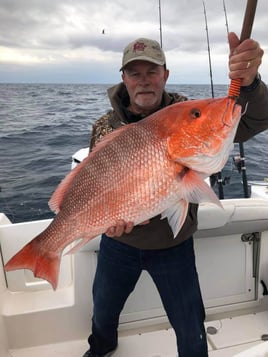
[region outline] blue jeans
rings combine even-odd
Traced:
[[[133,290],[143,269],[148,271],[151,276],[159,292],[164,307],[170,322],[176,334],[179,357],[208,357],[206,336],[204,325],[205,313],[199,285],[198,277],[195,265],[195,258],[192,237],[179,245],[172,248],[160,250],[140,250],[109,238],[104,235],[101,240],[100,249],[96,273],[93,286],[93,298],[94,306],[92,322],[92,333],[88,340],[91,351],[100,354],[104,354],[116,348],[118,341],[118,335],[117,331],[120,314],[128,297]]]

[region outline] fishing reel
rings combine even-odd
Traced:
[[[238,155],[233,156],[233,165],[238,172],[239,173],[241,174],[244,161],[244,159],[242,159],[240,154],[236,154]]]

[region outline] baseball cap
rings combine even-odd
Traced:
[[[122,64],[120,71],[129,63],[136,60],[142,60],[154,63],[158,65],[165,65],[166,61],[165,55],[158,42],[157,41],[145,38],[139,38],[128,44],[125,48],[123,53]]]

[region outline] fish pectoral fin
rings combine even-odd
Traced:
[[[222,208],[223,207],[219,199],[213,190],[205,181],[202,175],[192,170],[188,170],[184,176],[181,180],[182,188],[181,192],[181,196],[187,201],[193,203],[199,204],[205,202],[209,202],[214,204]]]
[[[179,200],[177,203],[168,208],[164,211],[163,211],[161,215],[161,219],[166,218],[167,218],[172,231],[175,239],[183,225],[187,215],[188,209],[188,202],[185,200]]]

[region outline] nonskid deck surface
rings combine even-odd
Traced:
[[[265,352],[254,354],[254,347],[264,343],[261,340],[261,336],[268,332],[268,312],[252,314],[208,322],[207,321],[206,326],[214,327],[218,332],[214,335],[208,335],[209,351],[209,357],[231,357],[244,351],[243,357],[268,357],[268,348],[265,342]],[[176,357],[175,336],[172,329],[156,330],[158,331],[129,333],[120,336],[118,350],[114,353],[114,357]],[[10,351],[11,357],[82,357],[88,346],[86,340],[79,340],[50,345],[40,346]],[[252,348],[251,354],[244,352]]]

